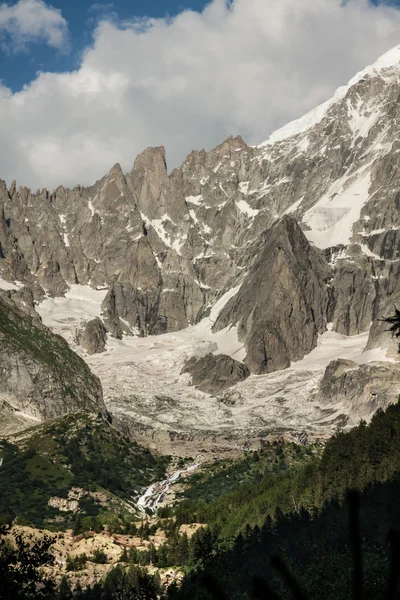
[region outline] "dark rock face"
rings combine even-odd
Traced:
[[[348,336],[355,335],[368,330],[373,319],[373,309],[376,296],[376,284],[373,278],[373,266],[371,260],[359,253],[350,260],[338,260],[335,267],[330,289],[330,295],[331,301],[328,313],[328,321],[333,323],[333,330]]]
[[[377,290],[372,322],[367,345],[367,349],[380,347],[389,348],[392,356],[397,356],[398,345],[396,340],[392,339],[391,335],[388,331],[388,326],[383,319],[393,315],[395,307],[400,308],[400,261],[396,261],[388,265],[379,261],[379,269],[376,270],[376,290]]]
[[[107,338],[106,329],[102,321],[98,317],[88,322],[87,322],[83,331],[79,336],[79,343],[89,354],[102,353],[105,349]]]
[[[251,374],[247,366],[237,361],[226,355],[214,355],[210,353],[201,358],[191,357],[186,363],[181,373],[189,373],[192,377],[192,384],[202,391],[212,395],[216,395],[235,384],[244,380]]]
[[[251,371],[258,374],[279,370],[289,366],[291,360],[299,360],[316,346],[318,334],[326,330],[326,311],[328,302],[327,283],[332,272],[321,252],[311,246],[296,222],[290,217],[284,217],[267,232],[262,240],[257,258],[244,281],[237,295],[228,302],[216,321],[214,329],[218,331],[232,323],[238,326],[239,339],[245,342],[247,353],[245,361]]]
[[[320,391],[324,398],[327,398],[337,393],[337,386],[343,385],[343,376],[350,372],[359,368],[358,363],[345,359],[338,359],[331,362],[325,370],[324,376],[320,385]]]
[[[117,300],[115,291],[114,286],[112,286],[106,296],[103,302],[102,307],[102,315],[106,331],[107,332],[117,339],[122,339],[124,331],[123,325],[120,319],[119,314],[117,307]]]
[[[102,309],[102,313],[107,330],[115,337],[120,339],[123,333],[128,335],[132,335],[132,330],[127,327],[126,323],[138,333],[142,337],[149,334],[158,334],[166,332],[168,329],[167,317],[162,317],[159,313],[160,295],[160,289],[152,289],[145,291],[135,289],[132,285],[125,283],[117,282],[112,285],[103,302]]]

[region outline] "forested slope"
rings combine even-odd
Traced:
[[[388,531],[400,528],[400,403],[388,408],[386,412],[378,411],[369,426],[363,423],[348,433],[339,433],[328,442],[321,459],[316,459],[294,473],[271,475],[256,484],[246,485],[207,504],[187,503],[177,509],[178,518],[202,518],[209,523],[213,543],[204,546],[202,559],[198,563],[198,567],[188,575],[179,591],[170,590],[170,598],[182,600],[209,598],[201,584],[202,575],[206,574],[215,576],[231,598],[243,600],[250,598],[253,577],[267,577],[283,598],[289,598],[279,578],[270,566],[270,558],[275,555],[282,556],[296,575],[303,589],[314,599],[347,600],[350,596],[351,555],[347,504],[345,498],[347,490],[353,489],[361,491],[361,526],[365,567],[366,598],[384,599],[389,560]]]

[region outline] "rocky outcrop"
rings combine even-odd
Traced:
[[[102,316],[106,331],[107,332],[117,339],[122,339],[124,331],[123,325],[120,319],[118,309],[117,311],[116,296],[114,288],[115,287],[111,287],[104,300],[102,306]]]
[[[79,343],[89,354],[102,353],[105,349],[107,338],[106,328],[100,318],[96,318],[86,323],[84,330],[79,334]]]
[[[202,391],[212,395],[216,395],[235,384],[245,380],[251,374],[247,366],[235,360],[229,356],[221,354],[216,355],[209,353],[200,358],[194,357],[187,360],[181,373],[189,373],[191,376],[191,383]]]
[[[397,401],[400,388],[400,370],[398,364],[379,362],[361,365],[348,360],[338,359],[329,364],[319,387],[318,398],[324,405],[331,405],[340,404],[344,412],[351,416],[348,424],[355,425],[362,419],[369,420],[378,408],[385,408],[390,404]]]
[[[370,330],[367,349],[370,349],[379,347],[388,348],[389,352],[392,357],[397,355],[398,345],[388,331],[388,326],[383,319],[393,315],[395,311],[395,307],[400,308],[400,261],[396,261],[388,264],[383,263],[376,278],[376,283],[377,291],[372,323]]]
[[[50,332],[39,319],[22,312],[12,303],[0,297],[0,398],[7,403],[9,413],[10,407],[16,411],[16,418],[19,414],[38,421],[45,420],[81,409],[106,412],[99,379],[93,375],[84,361],[71,350],[64,339]]]
[[[368,330],[373,319],[374,304],[377,292],[377,287],[373,276],[375,272],[373,261],[361,253],[359,246],[348,248],[347,253],[348,258],[338,259],[334,267],[334,275],[330,285],[330,303],[328,311],[328,321],[332,323],[334,330],[347,336],[356,335]]]
[[[43,297],[43,290],[38,289],[38,287],[23,286],[19,288],[10,290],[0,290],[0,299],[4,300],[5,303],[12,306],[16,309],[29,316],[40,323],[41,320],[39,315],[35,309],[35,297],[42,299]]]
[[[252,372],[260,374],[279,370],[289,366],[291,361],[299,360],[316,346],[318,333],[323,333],[326,328],[326,315],[328,299],[327,286],[331,271],[321,252],[311,247],[295,220],[291,217],[285,216],[266,233],[261,243],[256,261],[245,278],[239,291],[228,303],[220,314],[213,328],[217,331],[232,323],[238,326],[239,339],[244,341],[247,351],[245,361]]]
[[[162,333],[166,331],[166,320],[159,316],[160,290],[158,289],[145,291],[141,290],[136,290],[131,284],[117,282],[112,285],[103,302],[102,307],[102,313],[106,327],[114,337],[121,338],[122,334],[131,335],[133,330],[142,337],[149,334]]]

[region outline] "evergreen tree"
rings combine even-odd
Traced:
[[[38,587],[40,587],[42,598],[53,598],[54,586],[52,581],[42,573],[42,567],[54,564],[54,557],[49,550],[54,540],[47,536],[40,540],[31,542],[25,540],[20,534],[15,534],[12,545],[5,537],[10,527],[1,527],[0,532],[0,600],[18,599],[23,600],[36,597]]]
[[[56,600],[71,600],[73,597],[71,586],[66,576],[63,576],[60,583],[58,593],[58,599]]]
[[[392,337],[396,337],[399,338],[400,336],[400,310],[395,307],[394,308],[395,313],[392,315],[381,320],[389,325],[390,325],[388,331],[390,331],[392,335]],[[400,351],[400,343],[399,345],[399,353]]]

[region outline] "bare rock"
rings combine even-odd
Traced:
[[[105,349],[107,338],[106,328],[100,318],[96,317],[96,318],[86,323],[85,327],[79,338],[79,343],[89,354],[102,353]]]
[[[0,399],[5,400],[8,407],[16,411],[15,416],[20,415],[34,421],[42,421],[83,409],[92,412],[100,411],[106,414],[100,381],[90,370],[87,364],[69,348],[68,343],[61,337],[54,334],[37,319],[20,310],[13,302],[0,296]]]
[[[141,337],[148,334],[162,333],[166,330],[163,326],[163,321],[159,314],[160,293],[160,289],[152,289],[145,291],[136,289],[129,283],[117,282],[112,285],[103,302],[102,311],[106,327],[114,337],[121,338],[123,334],[131,335],[134,328]]]
[[[231,324],[238,325],[239,339],[245,342],[247,353],[245,360],[251,371],[259,374],[279,370],[289,366],[291,361],[301,359],[316,346],[318,333],[325,331],[328,296],[326,284],[331,273],[330,269],[322,254],[310,245],[295,220],[290,217],[284,217],[265,234],[256,259],[237,294],[227,304],[218,317],[214,329],[218,331]]]
[[[246,379],[251,374],[247,366],[235,360],[229,356],[221,354],[217,355],[209,353],[200,358],[194,357],[190,358],[185,364],[182,373],[189,373],[192,378],[192,384],[202,391],[212,395],[216,395],[237,383]]]
[[[360,253],[346,259],[337,260],[334,270],[334,276],[330,288],[330,296],[331,300],[328,315],[328,320],[333,323],[333,330],[348,336],[355,335],[368,330],[373,319],[374,305],[377,294],[377,284],[373,277],[375,272],[373,260]]]
[[[114,286],[112,286],[106,296],[102,304],[102,314],[105,328],[107,332],[117,339],[122,339],[123,333],[123,325],[119,317],[119,313],[117,307],[117,299]]]
[[[378,408],[385,409],[388,405],[397,401],[400,382],[400,370],[398,364],[386,362],[378,362],[361,365],[349,360],[338,359],[331,362],[326,369],[319,388],[318,398],[324,405],[329,406],[340,404],[345,413],[351,415],[351,425],[356,425],[361,418],[369,420]]]

